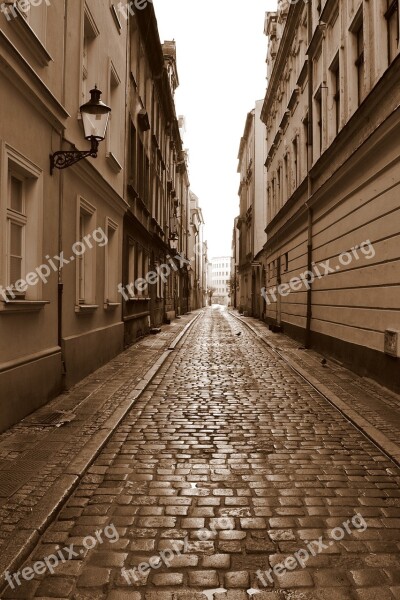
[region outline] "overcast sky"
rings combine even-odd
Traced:
[[[239,210],[238,191],[237,156],[247,114],[254,106],[256,100],[264,98],[266,83],[266,70],[267,38],[263,35],[265,11],[276,10],[276,1],[270,0],[154,0],[161,41],[175,39],[177,46],[177,62],[180,86],[176,94],[177,113],[186,116],[186,132],[183,145],[189,150],[190,162],[189,166],[192,191],[199,197],[206,224],[205,234],[209,244],[209,258],[231,254],[231,245],[233,221]]]

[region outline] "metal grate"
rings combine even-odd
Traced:
[[[24,471],[16,472],[16,469],[11,471],[6,471],[0,472],[0,497],[4,498],[8,498],[12,495],[29,480],[32,474],[30,471]]]
[[[37,461],[46,460],[52,457],[61,450],[65,446],[65,442],[58,442],[50,441],[46,440],[35,447],[30,449],[26,454],[32,461]]]
[[[36,425],[45,426],[52,426],[60,424],[71,421],[76,416],[71,413],[60,411],[56,411],[45,414],[36,416],[29,420],[25,424],[29,426],[38,426]]]

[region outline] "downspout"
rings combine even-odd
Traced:
[[[313,233],[313,212],[310,206],[310,201],[312,194],[312,184],[311,171],[313,160],[313,75],[312,62],[309,55],[307,64],[308,80],[308,101],[307,150],[307,200],[306,204],[308,213],[307,236],[307,270],[312,273]],[[307,300],[306,323],[305,340],[304,344],[306,348],[310,348],[311,344],[311,330],[312,308],[312,281],[310,280],[307,286]],[[312,24],[312,1],[308,0],[307,6],[308,8],[307,20],[308,34],[308,46],[310,45],[313,33]]]
[[[60,347],[61,351],[62,378],[64,379],[66,373],[66,369],[64,351],[62,343],[62,335],[63,297],[63,290],[64,286],[63,281],[61,265],[58,270],[57,301],[57,328],[58,346]],[[62,256],[63,244],[63,210],[64,188],[64,175],[63,171],[59,171],[59,213],[58,217],[59,221],[58,226],[58,250],[59,256]],[[62,103],[65,107],[66,99],[66,68],[67,54],[66,49],[67,31],[68,25],[67,21],[68,9],[68,0],[65,0],[64,5],[64,38],[63,42],[64,46],[64,55],[62,79]],[[63,138],[63,134],[60,134],[60,149],[62,146]]]

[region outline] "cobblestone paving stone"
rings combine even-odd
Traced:
[[[74,457],[103,425],[126,398],[137,383],[160,355],[194,316],[184,316],[172,326],[165,327],[159,335],[142,339],[110,362],[90,375],[67,392],[59,396],[0,436],[0,477],[9,478],[11,473],[13,478],[17,478],[18,464],[22,466],[26,480],[16,492],[0,499],[0,551],[23,519],[29,516],[33,508],[38,505]],[[75,412],[76,419],[61,428],[33,426],[33,419],[56,410]]]
[[[342,400],[348,403],[355,410],[392,441],[398,444],[400,439],[400,395],[393,392],[364,377],[360,376],[328,358],[328,364],[324,368],[321,364],[322,355],[312,350],[305,350],[299,343],[285,335],[272,333],[263,322],[253,318],[245,318],[247,322],[258,331],[267,342],[279,350],[283,350],[287,356],[291,358],[306,371],[310,373]]]
[[[203,314],[125,419],[25,565],[29,566],[70,543],[75,545],[76,559],[60,564],[53,575],[42,574],[3,594],[2,598],[99,600],[243,600],[251,597],[260,600],[383,600],[400,598],[400,470],[246,328],[225,311],[210,309]],[[321,536],[327,548],[309,559],[304,569],[284,570],[277,568],[264,588],[255,573],[270,569]],[[120,537],[116,543],[106,540],[87,551],[84,538],[108,526],[114,526]],[[369,527],[364,531],[351,523],[342,540],[333,541],[331,532],[359,512]],[[131,570],[150,559],[153,568],[145,569],[134,584],[120,569]],[[172,562],[167,569],[159,554],[168,552]]]

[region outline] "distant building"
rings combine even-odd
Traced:
[[[221,304],[230,305],[230,290],[231,268],[231,257],[227,256],[223,257],[211,258],[210,277],[210,286],[214,291],[212,298],[212,302]]]
[[[329,353],[363,374],[374,376],[385,384],[400,389],[400,234],[400,152],[399,13],[398,0],[364,1],[323,0],[319,2],[278,3],[278,11],[266,14],[265,32],[269,39],[267,63],[268,86],[261,116],[267,128],[268,218],[266,224],[268,238],[262,260],[267,269],[266,320],[271,326],[280,328],[306,345]],[[308,272],[302,285],[298,278]],[[282,293],[273,292],[281,286]]]
[[[240,296],[240,281],[238,269],[239,267],[239,230],[237,226],[238,225],[239,217],[235,217],[234,224],[232,236],[232,245],[231,268],[231,287],[230,292],[231,300],[231,304],[235,309],[238,308],[238,304]]]
[[[206,305],[206,291],[205,274],[207,255],[207,248],[203,238],[204,232],[204,221],[198,198],[194,193],[190,191],[190,214],[189,235],[188,252],[191,262],[189,271],[190,281],[190,310],[201,308]]]

